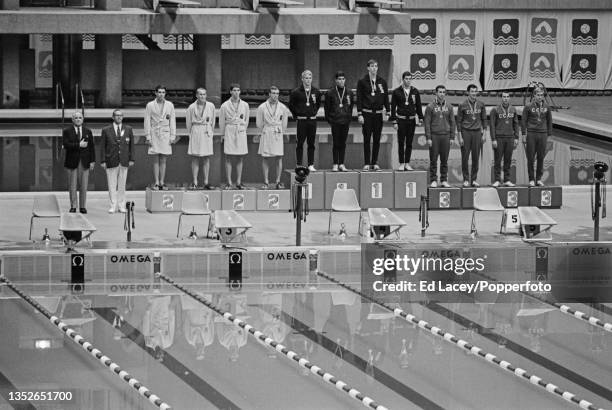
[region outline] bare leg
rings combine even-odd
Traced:
[[[167,157],[164,155],[159,154],[160,161],[159,168],[160,182],[163,186],[165,183],[166,165],[166,161]]]
[[[269,167],[268,160],[266,157],[262,157],[262,167],[264,179],[264,182],[266,185],[269,184]]]
[[[203,158],[203,171],[204,181],[204,185],[208,185],[209,181],[209,175],[210,161],[208,156]]]
[[[240,185],[241,185],[242,174],[243,164],[243,158],[241,155],[238,159],[237,166],[236,165],[237,173],[237,184]]]
[[[160,171],[160,164],[159,155],[155,155],[153,161],[153,170],[155,182],[155,185],[160,185],[160,177],[159,179]]]
[[[227,182],[228,186],[229,186],[233,185],[231,184],[232,168],[231,159],[228,155],[226,158],[225,166],[226,164],[226,174]]]
[[[276,182],[277,184],[280,183],[281,178],[282,166],[282,156],[278,157],[278,158],[276,170],[277,174],[276,175]]]
[[[199,158],[197,157],[193,157],[192,160],[191,165],[193,181],[193,186],[197,186],[198,181],[199,165]]]

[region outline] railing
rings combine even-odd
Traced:
[[[85,101],[83,91],[81,87],[80,87],[78,83],[76,83],[75,92],[75,110],[77,110],[78,112],[79,106],[79,101],[81,104],[81,111],[84,119],[85,117]]]
[[[65,101],[62,88],[60,83],[57,83],[55,89],[55,109],[59,109],[59,103],[61,100],[61,121],[62,127],[63,127],[65,115]]]

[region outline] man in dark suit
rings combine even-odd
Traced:
[[[87,213],[86,204],[86,199],[88,183],[88,177],[89,171],[93,169],[95,162],[95,153],[93,136],[92,131],[88,128],[83,126],[83,114],[75,111],[72,115],[72,121],[73,125],[63,130],[62,135],[62,140],[65,151],[65,158],[64,165],[67,171],[70,201],[71,207],[69,212],[75,213],[78,203],[81,213]],[[79,194],[77,202],[77,186],[79,186]]]
[[[134,136],[132,128],[128,125],[122,125],[123,115],[121,110],[115,109],[113,112],[113,124],[102,129],[101,140],[101,165],[106,170],[110,201],[109,213],[114,213],[118,210],[122,213],[126,213],[126,200],[125,191],[128,167],[134,166],[133,151]]]

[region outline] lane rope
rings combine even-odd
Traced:
[[[510,362],[500,359],[495,355],[486,352],[481,348],[471,344],[467,341],[458,338],[452,334],[443,330],[439,327],[433,326],[424,320],[420,320],[413,315],[405,312],[399,308],[395,308],[343,283],[323,272],[317,271],[318,275],[390,311],[397,317],[402,318],[408,322],[418,325],[421,329],[425,330],[483,359],[487,362],[496,365],[506,371],[543,389],[552,394],[556,395],[581,408],[587,410],[604,410],[568,391],[563,390],[552,383],[546,382],[541,378],[528,372],[522,368],[514,366]]]
[[[59,318],[51,313],[34,299],[22,291],[4,276],[0,276],[0,282],[4,282],[7,286],[42,314],[59,329],[72,340],[89,353],[112,372],[155,406],[162,410],[169,410],[173,408],[161,399],[150,390],[111,359],[66,324]]]
[[[579,319],[604,330],[612,333],[612,323],[608,323],[598,318],[572,308],[570,306],[556,302],[549,301],[542,297],[533,294],[529,292],[525,292],[521,291],[520,293],[533,298],[539,301],[552,306],[558,309],[563,313],[568,315]],[[482,273],[476,273],[476,275],[481,276],[486,279],[493,281],[498,282],[496,279]]]
[[[306,359],[301,357],[295,352],[271,338],[244,321],[233,316],[230,312],[224,311],[214,304],[205,298],[173,280],[173,279],[162,273],[156,273],[155,275],[163,280],[196,300],[217,313],[233,324],[245,330],[258,340],[282,354],[300,366],[307,369],[312,373],[320,377],[326,382],[334,386],[339,390],[347,394],[352,398],[360,402],[367,407],[376,410],[389,410],[384,406],[379,404],[373,399],[361,393],[333,375],[325,371],[320,367],[315,365]]]

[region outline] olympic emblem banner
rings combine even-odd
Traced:
[[[612,20],[609,14],[603,15],[592,13],[575,13],[568,15],[566,24],[568,28],[569,34],[567,41],[569,47],[565,62],[563,73],[563,87],[568,88],[597,89],[603,89],[610,72],[611,38],[605,31],[604,27],[610,27]]]
[[[529,64],[522,74],[522,81],[525,85],[530,82],[536,82],[544,84],[548,88],[562,88],[561,75],[561,68],[564,61],[566,52],[566,41],[559,41],[566,37],[565,24],[559,24],[564,22],[564,16],[547,14],[546,16],[528,16],[528,22],[530,35],[527,44],[527,48],[526,52],[528,56],[524,61]]]
[[[444,16],[442,24],[444,28],[444,81],[449,89],[456,89],[465,90],[469,84],[475,84],[481,89],[480,76],[482,63],[483,45],[483,16],[469,12],[463,12]]]
[[[440,14],[422,13],[415,13],[412,18],[410,35],[397,35],[392,51],[393,59],[393,71],[390,87],[396,87],[400,85],[402,71],[411,71],[415,87],[422,89],[431,89],[444,82],[444,57]]]
[[[485,86],[486,90],[517,88],[525,85],[523,79],[523,69],[526,58],[526,43],[527,39],[525,27],[526,17],[525,13],[497,13],[485,13],[484,41],[485,57]]]

